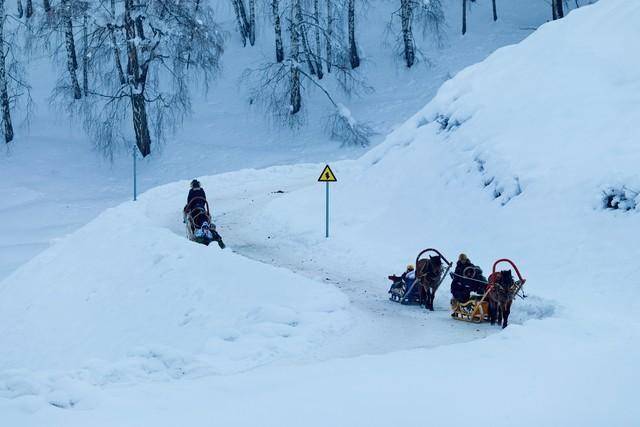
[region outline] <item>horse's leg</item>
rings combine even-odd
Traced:
[[[512,301],[507,301],[505,304],[503,320],[502,328],[506,328],[508,324],[508,319],[510,312]]]
[[[488,298],[489,312],[489,316],[491,325],[495,325],[497,316],[497,312],[498,308],[497,309],[497,304],[492,298]]]

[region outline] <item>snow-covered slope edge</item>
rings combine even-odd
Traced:
[[[41,371],[44,379],[52,372],[73,372],[76,379],[83,378],[93,384],[130,381],[138,377],[167,378],[238,372],[281,359],[302,356],[325,341],[329,335],[340,333],[349,327],[350,319],[345,310],[347,298],[333,287],[297,276],[289,271],[246,259],[231,252],[189,242],[182,233],[181,208],[187,182],[145,193],[136,203],[130,202],[106,211],[89,224],[63,239],[22,267],[0,284],[0,398],[47,392],[47,388],[33,372]]]

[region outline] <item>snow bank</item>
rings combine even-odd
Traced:
[[[82,374],[94,383],[127,381],[134,377],[175,378],[190,375],[237,372],[283,358],[301,355],[323,342],[329,335],[339,333],[349,325],[349,318],[345,311],[347,298],[331,286],[299,277],[288,271],[246,259],[229,251],[195,244],[184,238],[181,211],[188,183],[182,182],[147,193],[136,203],[131,202],[106,211],[91,223],[65,238],[21,268],[0,284],[0,395],[22,393],[25,388],[10,386],[21,376],[8,370],[57,371],[83,369]]]

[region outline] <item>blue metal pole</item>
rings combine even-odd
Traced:
[[[132,154],[133,152],[133,200],[136,201],[137,199],[137,172],[136,157],[137,159],[136,151],[136,147],[134,144]]]
[[[326,220],[326,225],[325,229],[326,229],[325,237],[328,238],[329,236],[329,182],[326,182],[326,210],[325,214]]]

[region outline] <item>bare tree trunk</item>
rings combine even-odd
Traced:
[[[564,16],[564,10],[563,0],[555,0],[556,12],[557,19],[562,19]]]
[[[331,68],[333,60],[332,43],[333,45],[333,28],[334,24],[333,5],[333,0],[326,0],[327,4],[327,22],[326,35],[327,33],[326,49],[327,72],[331,74]]]
[[[51,5],[50,0],[43,0],[43,8],[46,13],[49,13],[51,10]]]
[[[404,50],[405,63],[408,68],[413,67],[415,60],[415,46],[412,31],[412,27],[413,9],[412,0],[401,0],[401,21]]]
[[[301,0],[294,0],[295,4],[291,11],[291,28],[290,32],[291,36],[291,71],[290,114],[293,115],[297,114],[301,108],[301,93],[299,64],[300,56],[300,37],[299,33],[300,29],[298,18],[298,11]]]
[[[245,46],[248,38],[250,42],[253,45],[251,42],[251,35],[252,27],[247,17],[246,9],[244,4],[244,0],[231,0],[235,11],[237,24],[241,35],[243,46]],[[255,12],[250,11],[251,14]]]
[[[5,0],[0,0],[0,102],[2,109],[2,120],[5,143],[9,143],[14,139],[14,134],[10,111],[10,103],[7,86],[6,66],[5,61],[6,56],[5,49],[4,31],[5,13]]]
[[[497,11],[496,0],[492,0],[492,4],[493,18],[494,22],[498,20]]]
[[[255,0],[248,0],[249,2],[249,41],[252,47],[255,43],[256,33],[256,29],[255,6]]]
[[[88,36],[87,19],[88,21],[87,12],[86,8],[83,13],[83,49],[82,60],[83,84],[83,88],[84,96],[87,96],[89,91],[88,78],[88,61],[89,57],[88,46]]]
[[[282,37],[281,21],[279,13],[279,0],[272,0],[272,9],[274,21],[275,42],[276,54],[276,62],[281,63],[284,59],[284,51]]]
[[[318,79],[323,79],[323,68],[321,60],[322,56],[322,49],[320,37],[320,25],[319,0],[314,0],[314,9],[315,31],[315,37],[316,49],[315,62]]]
[[[31,18],[33,15],[33,5],[32,0],[26,0],[26,15],[25,13],[26,18]]]
[[[236,17],[236,21],[241,38],[243,46],[246,46],[247,40],[247,36],[245,24],[242,19],[240,5],[243,4],[238,2],[241,0],[231,0],[233,5]]]
[[[360,60],[356,43],[355,34],[355,0],[348,0],[348,27],[349,49],[349,55],[351,67],[353,69],[357,68],[360,64]]]
[[[467,31],[467,0],[462,0],[462,35],[465,35]]]
[[[62,0],[63,18],[63,23],[65,38],[65,46],[67,54],[67,66],[75,99],[81,99],[82,95],[76,72],[78,68],[78,64],[77,60],[71,15],[72,14],[70,0]]]
[[[127,41],[127,66],[128,82],[130,86],[130,94],[132,106],[133,125],[136,140],[136,144],[143,157],[147,156],[150,152],[150,147],[151,141],[148,124],[148,120],[144,95],[144,91],[146,76],[146,72],[140,68],[136,43],[136,36],[144,38],[144,34],[136,33],[136,24],[132,18],[132,14],[134,7],[133,0],[125,0],[125,11],[124,22]]]
[[[191,51],[193,42],[195,35],[195,29],[192,29],[191,32],[188,49],[189,52],[187,58],[187,69],[189,69],[191,62]],[[198,18],[197,17],[200,6],[200,0],[196,0],[196,3],[194,9],[194,17]]]
[[[17,0],[17,16],[20,20],[23,17],[24,13],[22,2],[21,0]]]
[[[121,85],[125,85],[126,81],[122,65],[120,54],[120,50],[117,43],[114,26],[115,16],[116,18],[115,4],[115,0],[111,0],[110,8],[111,16],[111,21],[108,25],[114,57],[115,62],[119,80]]]
[[[301,0],[295,0],[294,8],[296,16],[296,28],[297,28],[300,46],[304,52],[307,63],[311,75],[316,75],[315,65],[312,60],[313,52],[309,44],[306,32],[306,27],[303,23],[303,18]]]

